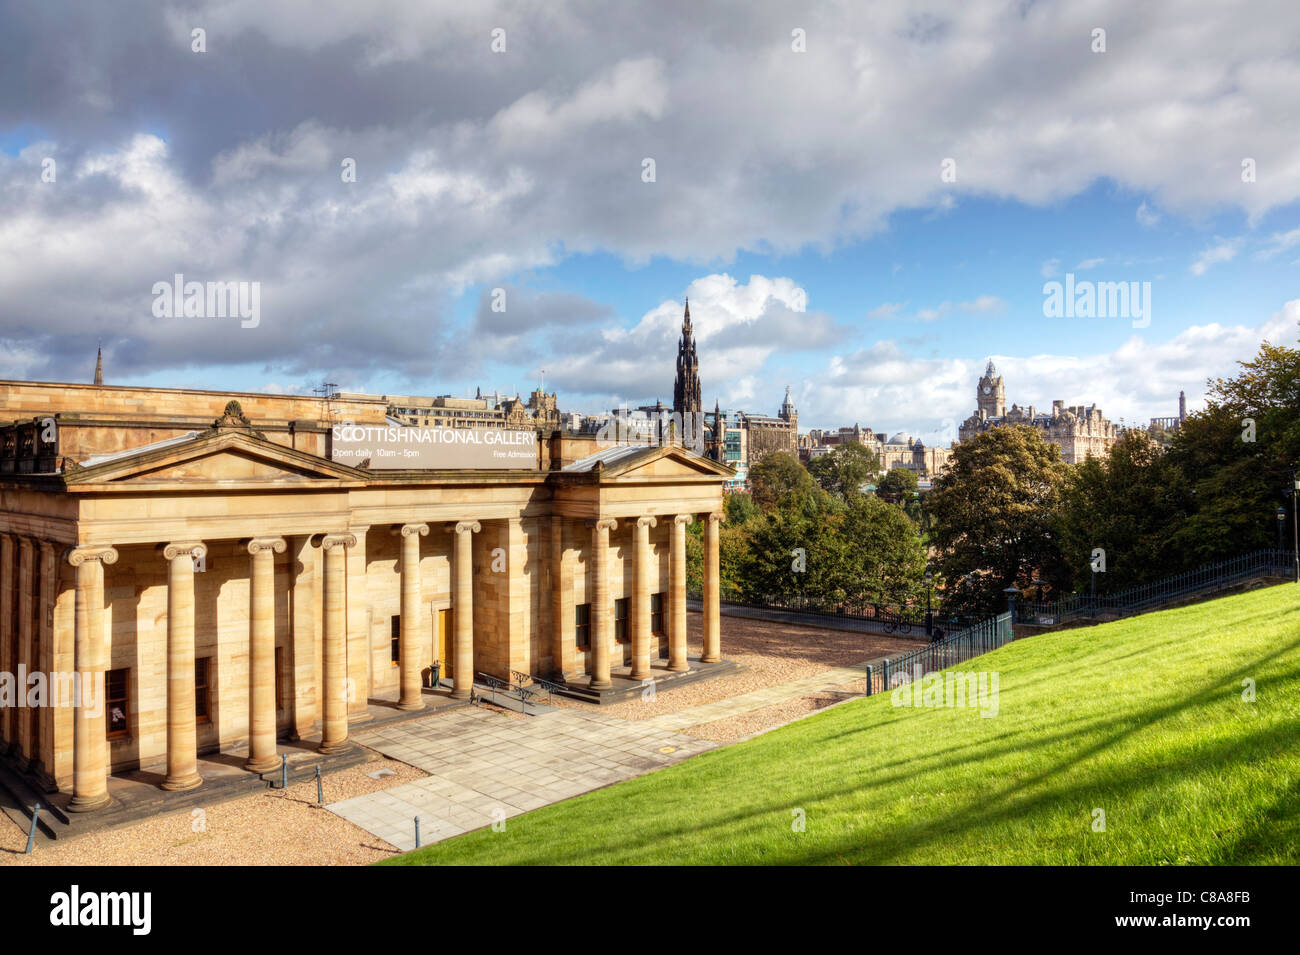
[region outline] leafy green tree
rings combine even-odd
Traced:
[[[1247,550],[1276,546],[1276,510],[1279,505],[1293,506],[1294,500],[1285,493],[1291,488],[1292,474],[1300,458],[1300,350],[1264,342],[1254,360],[1239,363],[1242,370],[1235,378],[1211,380],[1206,411],[1191,415],[1174,434],[1168,455],[1188,483],[1195,503],[1193,514],[1174,534],[1173,544],[1184,557],[1186,567],[1226,558]]]
[[[1071,576],[1054,531],[1066,470],[1056,446],[1045,442],[1037,430],[1024,424],[993,428],[955,447],[949,468],[927,496],[926,507],[932,521],[931,538],[940,555],[940,571],[949,584],[943,600],[952,609],[975,613],[996,613],[1005,607],[1004,589],[1013,584],[1022,589],[1041,581],[1054,590],[1067,587]]]
[[[727,494],[724,499],[724,505],[727,526],[739,527],[760,516],[760,512],[751,495],[747,493],[738,493]]]
[[[841,585],[849,605],[858,611],[873,603],[904,604],[923,592],[926,555],[913,522],[898,508],[870,495],[861,495],[850,503],[840,523],[840,533],[844,546],[842,565],[846,575]]]
[[[790,502],[800,502],[813,492],[816,486],[812,477],[796,457],[784,452],[771,452],[749,469],[749,482],[753,501],[761,511],[767,512]]]
[[[877,488],[877,495],[888,501],[895,503],[910,501],[917,490],[918,480],[916,473],[906,468],[892,468],[881,480]]]
[[[748,551],[740,571],[742,592],[749,598],[801,598],[831,606],[841,605],[846,596],[843,586],[845,571],[843,566],[845,546],[839,531],[841,516],[825,492],[817,492],[802,502],[793,500],[766,513],[762,519],[751,526]]]
[[[852,441],[837,446],[829,453],[811,461],[808,470],[821,488],[844,501],[848,501],[860,495],[862,487],[868,483],[880,467],[878,455],[860,443]]]
[[[1091,586],[1093,550],[1104,551],[1105,572],[1096,574],[1097,593],[1109,593],[1176,573],[1185,566],[1186,560],[1175,541],[1193,506],[1191,487],[1160,445],[1141,431],[1129,431],[1101,458],[1090,457],[1069,470],[1063,490],[1059,527],[1062,549],[1073,568],[1076,588],[1084,591]]]

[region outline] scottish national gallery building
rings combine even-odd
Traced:
[[[597,701],[607,692],[688,673],[719,662],[718,525],[729,468],[677,446],[597,446],[594,438],[544,430],[418,428],[388,420],[384,400],[353,396],[331,399],[0,380],[0,753],[46,790],[69,794],[69,810],[93,810],[109,804],[109,774],[150,768],[166,790],[201,786],[199,753],[235,753],[251,773],[280,766],[280,739],[306,740],[328,755],[349,748],[349,726],[372,719],[375,706],[416,711],[431,701],[433,667],[446,679],[442,697],[469,698],[477,674],[509,679],[512,671],[552,679]],[[687,657],[686,527],[704,523],[702,654]]]

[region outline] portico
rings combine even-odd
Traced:
[[[56,470],[26,473],[0,465],[0,670],[74,674],[52,705],[29,707],[0,698],[0,732],[11,759],[49,788],[72,793],[69,809],[89,812],[108,804],[108,776],[115,771],[157,766],[166,790],[199,788],[198,755],[238,749],[247,772],[266,773],[279,767],[283,739],[313,739],[326,755],[348,751],[350,727],[369,717],[368,703],[386,697],[400,710],[420,710],[429,671],[436,662],[454,697],[469,697],[476,672],[506,678],[512,669],[595,689],[691,670],[686,637],[686,531],[691,522],[703,521],[705,599],[703,664],[718,661],[717,524],[729,469],[676,446],[595,448],[593,441],[553,435],[536,467],[495,470],[376,471],[337,463],[310,441],[311,423],[294,421],[288,442],[269,436],[235,406],[207,427],[132,445],[131,436],[155,437],[160,427],[124,429],[123,447],[97,454],[58,457]]]

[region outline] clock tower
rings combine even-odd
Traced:
[[[1005,390],[1003,380],[991,359],[987,365],[984,376],[980,378],[977,387],[977,410],[985,417],[1003,417],[1006,413]]]

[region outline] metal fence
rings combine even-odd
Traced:
[[[1245,580],[1262,576],[1293,577],[1296,573],[1296,555],[1294,551],[1263,550],[1253,552],[1108,595],[1077,594],[1055,601],[1038,601],[1016,600],[1016,620],[1020,623],[1051,625],[1082,618],[1094,618],[1101,615],[1125,616],[1147,612],[1184,597],[1229,589]]]
[[[867,665],[866,670],[866,694],[870,695],[891,689],[904,682],[909,682],[927,673],[937,672],[1000,647],[1014,639],[1010,611],[982,621],[930,645],[893,658],[886,658],[879,666]]]
[[[821,598],[799,595],[757,597],[722,594],[720,601],[723,608],[730,607],[761,609],[840,619],[847,619],[878,623],[901,632],[909,628],[912,634],[924,635],[926,612],[924,604],[909,604],[905,605],[874,603],[859,608]],[[933,627],[949,632],[973,625],[978,619],[972,615],[949,613],[937,606],[932,606]],[[702,594],[695,588],[687,591],[689,599],[702,600]]]

